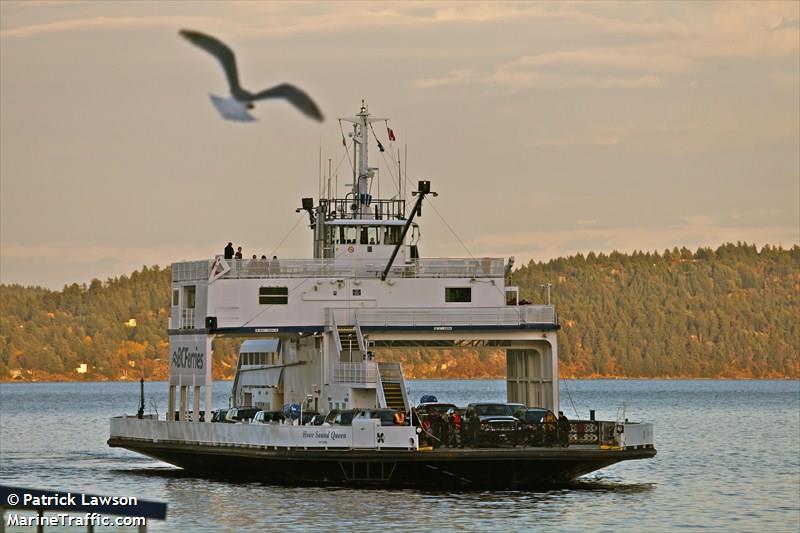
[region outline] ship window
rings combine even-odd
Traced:
[[[176,289],[172,291],[172,306],[175,307],[179,306],[179,290]]]
[[[195,309],[195,302],[196,290],[195,286],[185,286],[184,288],[185,304],[185,308],[190,309]]]
[[[445,302],[450,303],[467,303],[471,302],[471,287],[446,287],[445,290]]]
[[[374,245],[379,243],[380,233],[380,227],[362,227],[360,230],[360,236],[359,240],[360,244],[365,245]]]
[[[355,296],[361,296],[361,289],[359,288],[357,289],[353,289],[352,291],[352,295]]]
[[[353,226],[341,226],[339,229],[339,240],[336,242],[339,244],[355,244],[357,235],[357,228]]]
[[[259,304],[269,305],[276,304],[288,304],[288,287],[260,287],[259,292]]]
[[[383,234],[382,244],[389,245],[396,245],[399,241],[402,228],[397,226],[386,227]]]

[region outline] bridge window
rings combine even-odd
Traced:
[[[467,303],[471,302],[471,287],[446,287],[445,290],[445,302],[450,303]]]
[[[196,302],[196,286],[184,286],[184,307],[188,309],[194,309]]]
[[[267,305],[280,304],[288,304],[288,287],[260,287],[259,292],[259,304]]]
[[[402,228],[398,226],[391,226],[384,228],[382,243],[386,245],[394,245],[398,244],[402,230]]]
[[[339,237],[336,244],[356,244],[357,228],[353,226],[339,226]]]

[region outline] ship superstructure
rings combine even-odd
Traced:
[[[500,258],[427,258],[422,254],[418,221],[426,198],[436,194],[427,180],[419,181],[408,206],[400,184],[392,198],[374,196],[379,168],[369,166],[370,133],[378,150],[384,150],[374,133],[373,123],[384,120],[372,117],[364,103],[356,115],[341,120],[352,125],[353,179],[344,197],[330,189],[317,201],[304,197],[298,210],[307,212],[313,236],[313,253],[311,259],[230,259],[222,256],[172,264],[168,414],[177,413],[177,422],[116,420],[112,424],[112,444],[128,447],[187,467],[203,463],[191,454],[191,434],[199,442],[259,442],[268,449],[331,448],[419,451],[419,429],[409,425],[389,428],[340,427],[325,431],[278,427],[227,429],[218,424],[201,423],[199,413],[212,411],[212,341],[215,336],[245,337],[250,347],[242,351],[231,396],[232,406],[276,410],[289,403],[324,414],[333,410],[390,408],[409,413],[411,408],[401,364],[380,361],[381,349],[404,347],[488,347],[506,352],[507,401],[559,411],[557,331],[560,325],[553,305],[520,303],[518,288],[506,285],[511,262]],[[180,454],[150,444],[130,446],[129,438],[168,442],[171,430],[182,447]],[[636,438],[636,427],[627,433],[636,448],[652,442],[652,428],[642,426],[643,434]],[[594,469],[592,460],[579,467],[555,468],[562,479]],[[605,454],[605,465],[624,459]],[[381,466],[379,481],[389,479]],[[180,424],[172,430],[160,424]]]
[[[184,413],[199,408],[197,387],[206,387],[206,412],[210,411],[210,342],[216,335],[279,339],[278,360],[263,365],[266,386],[273,388],[271,406],[312,401],[323,413],[335,408],[384,407],[409,409],[401,366],[379,361],[372,355],[381,348],[413,343],[417,346],[489,345],[506,351],[508,374],[508,401],[551,408],[558,406],[556,314],[552,305],[520,305],[517,288],[506,286],[507,263],[501,258],[430,259],[421,257],[417,240],[420,232],[414,217],[422,208],[421,200],[431,192],[429,181],[419,182],[414,205],[407,209],[403,198],[373,198],[370,186],[378,169],[368,166],[368,144],[373,120],[364,105],[358,114],[348,119],[354,125],[353,146],[357,163],[351,190],[343,197],[325,197],[316,204],[304,197],[301,209],[307,210],[313,235],[313,259],[212,259],[173,264],[172,313],[170,334],[170,412]],[[197,366],[198,359],[180,354],[201,354],[206,364]]]

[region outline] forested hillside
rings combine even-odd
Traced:
[[[800,377],[800,246],[788,250],[767,246],[760,250],[748,244],[728,244],[715,249],[671,249],[662,253],[588,254],[525,265],[511,273],[511,284],[519,286],[523,299],[539,304],[547,298],[541,284],[552,283],[552,302],[556,304],[562,327],[559,334],[562,377],[678,377],[733,378]],[[59,291],[0,284],[0,379],[60,380],[159,379],[166,378],[170,270],[144,267],[139,272],[105,281],[93,280],[88,286],[73,284]],[[462,352],[427,350],[386,354],[390,359],[403,361],[408,377],[485,378],[505,375],[503,353],[475,350]],[[238,341],[215,341],[215,377],[231,377]],[[85,365],[85,374],[75,371]]]
[[[726,244],[716,249],[702,248],[693,253],[687,249],[666,251],[662,254],[644,253],[577,256],[540,263],[531,263],[513,273],[512,280],[527,298],[542,300],[541,282],[550,282],[562,326],[560,350],[562,374],[574,376],[710,377],[753,378],[800,377],[800,246],[785,250],[767,246],[758,251],[755,246]]]

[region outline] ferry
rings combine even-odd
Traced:
[[[111,418],[109,445],[134,451],[202,475],[254,479],[275,484],[405,487],[463,490],[494,488],[531,488],[565,483],[618,462],[655,457],[653,425],[646,422],[570,420],[568,446],[546,446],[532,442],[500,442],[483,446],[465,444],[460,447],[432,446],[409,397],[402,365],[381,360],[382,351],[426,347],[460,350],[482,346],[506,353],[506,402],[559,412],[558,341],[559,319],[553,304],[520,302],[518,288],[507,284],[514,258],[427,258],[422,255],[420,221],[426,198],[436,195],[429,180],[419,180],[409,198],[402,165],[371,166],[369,155],[386,150],[375,132],[385,123],[388,143],[395,139],[386,119],[373,117],[363,101],[358,114],[340,119],[349,131],[341,137],[354,173],[342,196],[329,178],[321,181],[319,200],[303,197],[296,212],[307,215],[313,238],[313,257],[308,259],[215,257],[172,264],[171,313],[169,332],[170,359],[167,414],[161,418],[140,414]],[[212,423],[212,340],[217,337],[244,338],[231,393],[231,407],[287,413],[266,423]],[[349,425],[337,423],[334,414],[349,411],[366,413],[390,409],[403,414],[393,421],[357,414]],[[323,425],[306,425],[302,410],[328,417]],[[383,190],[393,189],[393,196],[378,197],[383,172]]]

